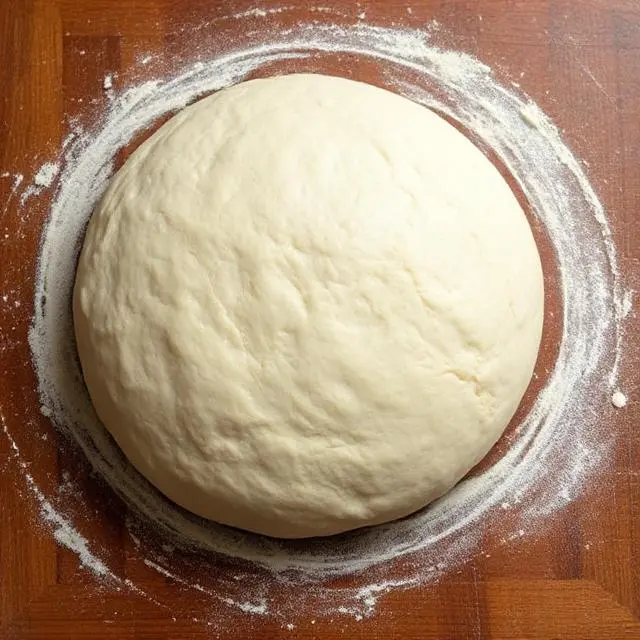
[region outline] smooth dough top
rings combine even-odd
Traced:
[[[112,181],[89,225],[74,288],[75,332],[85,380],[98,415],[134,466],[171,500],[206,518],[271,536],[296,537],[327,535],[408,515],[444,493],[486,454],[513,416],[532,375],[541,336],[543,312],[543,280],[539,256],[525,215],[501,174],[467,138],[435,113],[402,97],[366,84],[322,75],[293,75],[242,83],[200,101],[180,112],[137,149]]]

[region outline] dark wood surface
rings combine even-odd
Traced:
[[[482,553],[432,585],[391,593],[381,600],[375,616],[359,621],[348,618],[301,617],[292,631],[277,620],[229,612],[206,597],[181,588],[142,564],[125,529],[126,512],[122,504],[91,475],[77,452],[59,444],[53,426],[31,406],[20,443],[29,471],[45,491],[55,493],[62,482],[59,469],[72,469],[73,481],[86,489],[82,503],[69,499],[67,507],[92,511],[87,537],[109,550],[109,562],[173,606],[160,606],[127,590],[118,591],[80,567],[76,555],[55,543],[50,528],[41,525],[38,502],[24,487],[25,471],[11,454],[10,442],[0,430],[0,639],[97,638],[298,638],[569,639],[640,638],[640,469],[639,324],[634,312],[628,322],[622,378],[630,406],[608,417],[618,435],[614,462],[573,502],[531,534],[515,541],[485,540]],[[449,0],[418,0],[408,3],[378,0],[361,3],[369,23],[419,26],[436,19],[449,34],[451,47],[475,54],[505,77],[516,79],[560,127],[569,145],[585,162],[612,224],[626,284],[634,289],[640,282],[640,4],[635,0]],[[140,53],[162,54],[154,71],[197,58],[204,36],[193,27],[206,20],[256,5],[203,0],[0,0],[0,170],[30,176],[45,160],[58,157],[70,116],[104,108],[103,76],[116,70],[124,87]],[[36,386],[25,339],[32,311],[34,268],[46,206],[34,206],[26,218],[11,195],[11,180],[0,178],[0,293],[7,290],[20,305],[0,305],[0,420],[15,423],[25,405],[37,403],[35,392],[27,396],[17,390]],[[353,3],[322,2],[355,16]],[[309,16],[304,6],[292,12],[292,19]],[[8,265],[20,264],[19,276],[9,274]]]

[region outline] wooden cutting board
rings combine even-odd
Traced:
[[[11,174],[0,179],[0,293],[7,296],[0,305],[0,420],[20,436],[21,457],[15,457],[7,430],[0,432],[0,639],[113,638],[329,638],[512,639],[527,638],[598,639],[640,638],[640,499],[638,477],[640,470],[640,323],[633,308],[627,320],[620,384],[630,400],[627,408],[602,413],[617,441],[611,462],[584,486],[580,496],[523,536],[505,540],[487,533],[481,550],[436,581],[384,595],[372,616],[304,615],[292,622],[233,609],[154,571],[142,561],[128,527],[127,507],[90,471],[83,456],[60,440],[48,419],[39,413],[35,379],[26,339],[33,308],[34,271],[42,225],[47,215],[46,198],[21,207],[13,190],[15,174],[30,176],[47,160],[57,158],[72,118],[106,109],[105,75],[116,72],[116,84],[126,86],[132,70],[144,78],[143,55],[155,56],[154,78],[202,55],[202,43],[241,36],[242,30],[261,28],[257,21],[234,21],[215,28],[217,18],[255,8],[251,3],[206,0],[18,0],[0,3],[0,174]],[[344,22],[418,27],[437,24],[447,35],[447,46],[477,56],[503,78],[515,80],[556,122],[569,146],[583,160],[611,223],[625,285],[632,290],[640,281],[640,6],[636,0],[468,0],[364,1],[359,4],[331,0],[318,9],[304,4],[281,11],[283,21],[322,20],[325,14]],[[32,476],[47,495],[60,495],[70,483],[81,488],[82,500],[67,497],[68,514],[83,514],[85,538],[107,550],[107,562],[153,597],[111,584],[81,567],[77,554],[55,542],[51,527],[42,524],[42,504],[25,483]],[[285,3],[264,1],[259,9],[281,8]]]

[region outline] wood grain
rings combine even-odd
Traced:
[[[34,267],[47,206],[18,207],[10,178],[0,178],[0,292],[19,304],[0,304],[0,418],[20,434],[21,459],[30,461],[28,471],[46,492],[59,493],[62,469],[71,470],[71,480],[83,489],[83,500],[67,497],[68,511],[85,514],[83,534],[105,552],[111,567],[149,589],[166,608],[125,590],[118,591],[79,566],[77,556],[56,543],[41,522],[38,503],[24,486],[25,471],[11,454],[11,443],[0,430],[0,639],[113,638],[118,640],[168,638],[289,638],[552,639],[640,638],[640,338],[640,323],[634,314],[629,321],[622,378],[631,403],[624,411],[605,410],[603,417],[616,437],[615,457],[575,502],[521,538],[509,542],[488,534],[480,553],[433,585],[390,593],[380,602],[376,615],[358,622],[349,618],[301,618],[291,631],[280,621],[225,611],[225,607],[166,580],[140,561],[125,525],[128,514],[123,504],[90,471],[80,455],[62,441],[36,408],[35,379],[25,338],[33,309]],[[413,3],[373,0],[360,5],[371,23],[419,26],[436,19],[447,34],[447,45],[477,55],[507,81],[515,80],[555,121],[584,163],[610,217],[625,279],[632,288],[640,282],[640,5],[636,0],[423,0]],[[117,72],[118,87],[141,75],[140,54],[156,55],[148,73],[167,74],[206,50],[213,54],[221,37],[233,37],[234,26],[216,19],[255,5],[201,0],[16,0],[0,2],[0,172],[32,174],[43,161],[57,156],[71,117],[88,118],[107,106],[101,82],[106,73]],[[335,0],[321,4],[341,10],[355,20],[355,4]],[[295,20],[309,15],[303,5],[282,20]]]

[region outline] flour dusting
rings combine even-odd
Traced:
[[[11,449],[12,455],[17,461],[22,470],[27,487],[35,498],[39,506],[42,519],[50,526],[55,540],[63,546],[74,552],[78,557],[80,564],[91,571],[99,577],[109,577],[116,581],[117,579],[103,562],[91,550],[88,542],[77,530],[69,520],[58,512],[42,492],[28,471],[26,463],[21,459],[19,447],[9,433],[4,415],[0,412],[0,422]]]
[[[47,162],[41,166],[35,175],[33,182],[35,186],[46,188],[51,186],[59,171],[59,163]]]
[[[613,393],[611,397],[611,402],[615,408],[620,409],[624,408],[627,404],[627,398],[625,394],[618,390]]]
[[[4,179],[8,178],[12,180],[12,184],[9,195],[6,201],[2,212],[6,213],[11,202],[14,197],[18,191],[24,180],[24,174],[12,174],[8,172],[3,172],[0,177]]]
[[[34,176],[32,183],[28,185],[20,195],[20,206],[24,206],[28,199],[34,196],[40,195],[43,191],[51,187],[60,169],[59,163],[55,162],[45,162],[38,170]],[[23,176],[16,176],[16,182],[14,188],[15,191],[23,181]]]
[[[319,21],[322,7],[315,7],[313,20],[284,29],[271,20],[291,7],[276,9],[254,9],[228,17],[262,22],[261,29],[247,31],[242,46],[230,43],[226,51],[209,60],[201,59],[170,78],[145,80],[118,93],[104,81],[112,99],[101,121],[87,130],[77,122],[63,144],[60,164],[46,186],[58,181],[38,265],[34,320],[29,339],[38,378],[42,410],[84,452],[94,468],[128,504],[141,523],[148,523],[162,542],[160,549],[132,534],[146,566],[183,586],[249,615],[273,616],[289,628],[299,616],[348,615],[358,620],[374,615],[377,601],[391,590],[407,589],[431,582],[482,552],[483,531],[498,528],[505,544],[527,535],[536,522],[571,501],[609,456],[615,437],[600,424],[601,408],[614,399],[624,336],[623,321],[631,309],[631,293],[622,290],[615,247],[605,212],[581,165],[562,140],[555,126],[531,99],[498,83],[489,67],[469,55],[440,48],[433,41],[442,28],[435,24],[421,30],[385,28],[357,22],[345,27]],[[263,66],[288,61],[300,72],[314,72],[316,55],[356,55],[379,66],[386,87],[458,121],[483,146],[492,150],[514,177],[555,250],[562,298],[563,335],[555,365],[528,415],[521,421],[505,455],[487,470],[465,480],[433,505],[404,520],[331,538],[300,543],[268,539],[201,520],[167,501],[131,468],[98,421],[85,390],[76,356],[69,305],[76,259],[85,225],[113,172],[116,152],[160,118],[211,92],[240,81]],[[76,552],[83,564],[129,588],[140,589],[99,558],[103,555],[78,534],[68,516],[44,507],[42,516],[51,523],[58,541]],[[215,554],[226,556],[240,563],[212,587],[204,581],[218,573]],[[174,558],[188,559],[195,549],[203,578],[194,582]],[[25,480],[42,505],[49,504],[36,485],[30,486],[25,466]],[[21,200],[31,189],[45,186],[35,182],[22,192]],[[15,444],[13,436],[3,420],[4,435]],[[349,575],[348,588],[333,580]],[[142,69],[153,58],[145,56],[138,59]],[[508,531],[502,518],[511,509]]]

